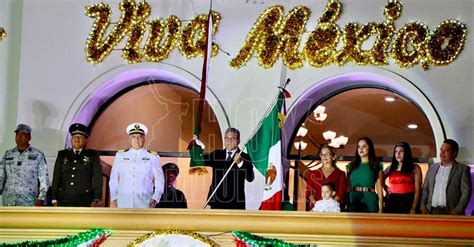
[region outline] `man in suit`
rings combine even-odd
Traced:
[[[254,175],[253,166],[249,156],[245,152],[240,153],[238,146],[240,142],[240,131],[234,128],[228,128],[225,133],[224,143],[225,145],[225,149],[214,151],[205,158],[206,162],[206,166],[213,167],[212,182],[209,189],[208,198],[210,197],[209,204],[212,209],[245,209],[245,190],[244,192],[245,180],[251,183],[254,179]],[[236,162],[224,179],[222,183],[217,189],[215,194],[211,197],[211,195],[233,162]]]
[[[57,158],[55,163],[51,193],[52,205],[54,206],[96,207],[100,205],[102,194],[102,168],[100,164],[99,155],[94,150],[86,149],[85,147],[87,143],[89,132],[88,128],[84,125],[79,123],[75,123],[70,126],[69,131],[71,135],[71,142],[72,148],[65,149],[58,152]]]
[[[440,150],[440,156],[441,162],[430,165],[423,184],[420,209],[423,214],[440,214],[463,215],[471,196],[471,179],[469,166],[459,163],[454,159],[458,156],[459,146],[457,142],[451,139],[446,139],[443,143]]]

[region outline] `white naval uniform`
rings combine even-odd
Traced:
[[[149,208],[149,203],[152,198],[158,203],[164,191],[164,177],[159,155],[151,153],[143,148],[138,150],[130,149],[124,152],[118,152],[115,157],[110,176],[110,180],[109,184],[111,200],[117,200],[117,207],[122,208]]]

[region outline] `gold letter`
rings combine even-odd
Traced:
[[[272,66],[278,57],[278,53],[282,53],[282,59],[285,65],[289,67],[290,69],[294,69],[303,67],[303,56],[299,53],[298,49],[301,39],[303,32],[304,34],[306,23],[309,18],[311,12],[309,8],[302,6],[297,7],[293,8],[283,22],[283,24],[278,36],[281,41],[280,42],[279,52],[275,53],[275,57],[272,60],[270,67]]]
[[[119,4],[121,15],[119,22],[114,27],[110,34],[104,39],[104,35],[110,24],[111,11],[109,6],[105,4],[95,4],[86,7],[86,15],[96,19],[93,25],[86,44],[86,52],[87,60],[92,63],[97,63],[103,61],[110,53],[113,49],[123,38],[130,29],[132,24],[134,9],[134,3],[125,1]]]
[[[167,58],[178,42],[181,29],[181,22],[176,16],[172,15],[168,17],[165,25],[163,18],[161,18],[150,21],[150,34],[146,43],[145,48],[145,57],[147,61],[159,62]],[[168,35],[165,39],[162,45],[160,45],[164,35],[167,31]]]
[[[399,18],[402,12],[402,5],[397,1],[393,2],[389,1],[384,9],[384,15],[387,20],[377,25],[377,31],[378,35],[373,48],[371,49],[372,59],[372,64],[377,65],[389,65],[389,56],[388,49],[391,41],[394,34],[395,28],[394,22]]]
[[[369,22],[362,26],[356,23],[350,23],[345,27],[344,34],[344,47],[335,55],[335,62],[340,66],[352,60],[359,65],[377,64],[376,65],[388,64],[388,55],[386,51],[392,36],[390,27],[390,23],[384,23],[378,24],[374,22]],[[369,39],[372,35],[377,35],[376,41],[370,50],[363,50],[362,47],[363,43]]]
[[[446,20],[441,23],[434,31],[430,37],[428,41],[427,49],[430,62],[437,66],[447,65],[454,61],[457,57],[463,48],[465,41],[467,30],[466,25],[463,24],[456,20]]]
[[[378,34],[374,45],[372,49],[370,50],[371,54],[372,64],[377,65],[389,65],[389,55],[387,50],[394,34],[395,28],[393,21],[388,20],[378,24],[376,28]]]
[[[344,46],[340,51],[336,53],[335,57],[335,61],[338,66],[342,66],[350,60],[355,60],[354,57],[355,59],[357,52],[356,47],[357,41],[358,43],[357,35],[361,28],[360,28],[359,24],[352,22],[349,23],[345,25],[343,39]]]
[[[5,38],[6,38],[7,35],[5,29],[2,27],[0,27],[0,41],[1,41]]]
[[[362,47],[363,43],[372,36],[376,34],[377,34],[377,23],[373,22],[368,22],[359,29],[356,36],[357,43],[354,50],[353,57],[354,61],[359,65],[366,65],[371,63],[372,59],[372,54],[371,50],[363,50]]]
[[[230,61],[230,66],[237,68],[241,67],[249,61],[253,53],[257,53],[259,62],[260,65],[266,68],[271,67],[273,64],[268,57],[278,52],[278,41],[276,37],[272,37],[280,25],[282,20],[283,6],[273,6],[268,8],[260,15],[247,37],[238,55]]]
[[[302,6],[296,7],[290,11],[287,17],[283,19],[283,6],[272,6],[264,11],[253,26],[247,37],[245,42],[237,56],[231,60],[230,65],[235,68],[239,68],[249,61],[253,53],[257,53],[258,57],[259,65],[265,68],[271,68],[276,61],[281,53],[283,61],[290,69],[298,68],[303,66],[303,58],[297,50],[301,37],[310,14],[309,8]]]
[[[309,36],[304,46],[303,51],[306,61],[308,61],[311,66],[318,67],[324,66],[332,62],[336,47],[340,37],[341,30],[334,22],[339,18],[342,7],[338,0],[331,0],[327,4],[322,16],[321,16],[315,29]]]
[[[416,22],[412,22],[407,24],[399,31],[395,41],[392,46],[392,56],[395,62],[402,67],[411,67],[415,65],[421,61],[422,63],[426,59],[425,52],[426,41],[428,37],[429,33],[429,29],[422,23]],[[410,43],[411,47],[408,47]]]
[[[184,56],[188,58],[195,57],[199,54],[204,55],[204,51],[206,46],[205,41],[206,40],[205,33],[208,18],[208,14],[203,14],[196,17],[188,24],[184,28],[182,32],[181,38],[181,42],[179,46],[180,51]],[[220,20],[220,14],[214,11],[212,13],[213,24],[212,29],[213,37],[217,30],[218,24]],[[217,55],[218,51],[218,45],[213,43],[212,46],[212,51],[211,55],[213,56]]]
[[[125,60],[130,63],[134,63],[141,62],[142,56],[140,49],[140,44],[144,34],[146,30],[146,26],[145,19],[149,17],[151,13],[151,8],[149,4],[145,2],[140,2],[135,5],[133,13],[133,21],[132,28],[128,35],[130,35],[122,55]]]

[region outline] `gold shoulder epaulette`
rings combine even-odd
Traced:
[[[117,151],[119,152],[117,153],[122,153],[127,151],[130,149],[122,149]]]
[[[148,150],[148,151],[150,154],[157,155],[158,153],[156,151]]]

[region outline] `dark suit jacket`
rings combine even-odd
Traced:
[[[217,190],[214,196],[210,199],[209,204],[213,209],[245,209],[245,193],[244,188],[245,184],[245,180],[252,182],[254,179],[253,165],[248,154],[242,152],[241,155],[243,162],[242,167],[238,168],[237,164],[234,165],[227,176]],[[232,161],[226,161],[226,149],[223,150],[216,150],[207,156],[205,156],[206,166],[209,166],[213,168],[212,175],[212,182],[209,190],[208,199],[232,163]]]
[[[163,193],[159,202],[155,207],[158,208],[187,208],[187,202],[185,196],[183,192],[173,187],[172,189],[165,188]]]
[[[454,210],[463,214],[471,196],[471,179],[469,167],[455,161],[452,165],[448,180],[446,191],[447,212]],[[430,166],[426,174],[422,190],[422,194],[420,206],[420,210],[426,209],[431,212],[432,199],[437,172],[440,166],[440,162],[430,165]]]
[[[89,207],[94,199],[102,200],[102,170],[98,154],[93,150],[83,149],[79,155],[75,155],[72,149],[66,149],[58,152],[57,158],[55,163],[52,186],[52,200],[57,200],[59,206],[76,206]]]

